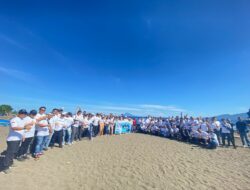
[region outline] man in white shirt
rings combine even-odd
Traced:
[[[224,147],[225,145],[225,140],[226,138],[228,142],[228,146],[230,146],[231,138],[231,133],[230,131],[232,127],[231,126],[225,119],[222,119],[221,128],[222,144]]]
[[[45,114],[46,110],[46,107],[41,107],[39,108],[39,112],[36,116],[35,119],[37,120],[36,131],[36,139],[35,144],[36,142],[35,148],[34,157],[37,158],[42,155],[43,155],[43,149],[47,147],[45,147],[47,141],[49,138],[49,127],[48,129],[49,124],[47,120],[47,115]]]
[[[94,138],[99,132],[99,125],[101,118],[100,119],[99,114],[94,115],[90,120],[91,125],[92,123],[93,128],[93,132]]]
[[[72,126],[74,122],[74,120],[72,116],[72,113],[70,112],[69,111],[66,115],[65,120],[65,124],[66,128],[65,129],[66,145],[71,145],[72,143]]]
[[[60,114],[60,117],[55,118],[54,131],[54,133],[51,140],[51,144],[50,142],[52,148],[53,148],[56,141],[59,145],[59,148],[63,148],[63,128],[66,128],[64,116],[64,113]]]
[[[34,138],[35,132],[35,127],[36,121],[35,117],[37,113],[37,111],[35,110],[31,110],[28,116],[23,119],[25,124],[25,125],[30,124],[32,124],[30,129],[29,130],[25,130],[24,137],[25,135],[25,140],[21,143],[21,147],[20,147],[18,152],[17,155],[17,159],[18,161],[22,161],[26,159],[28,159],[27,152],[28,154],[28,150]]]
[[[76,115],[73,116],[74,122],[72,130],[72,140],[76,141],[81,140],[82,136],[82,130],[83,132],[82,126],[83,118],[82,111],[79,110],[76,114]]]
[[[221,145],[221,124],[218,120],[217,122],[217,118],[215,116],[214,118],[213,116],[212,121],[210,125],[210,128],[213,130],[216,135],[218,139],[219,144]]]
[[[21,109],[18,113],[18,115],[12,119],[11,119],[10,123],[9,132],[7,139],[7,147],[6,154],[4,158],[2,163],[3,171],[6,175],[7,174],[10,172],[10,167],[13,163],[13,160],[15,155],[18,151],[20,146],[20,143],[24,140],[25,136],[24,137],[25,130],[30,130],[32,125],[32,124],[29,123],[27,124],[26,125],[23,119],[27,116],[27,112],[25,109]]]

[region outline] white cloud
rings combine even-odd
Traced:
[[[11,77],[19,79],[25,81],[30,81],[28,80],[32,78],[32,77],[29,73],[25,73],[25,72],[19,70],[11,69],[3,67],[0,66],[0,73],[7,75]]]
[[[148,104],[144,104],[139,106],[146,109],[157,110],[166,111],[181,112],[186,112],[186,110],[181,108],[179,108],[175,106],[169,105],[171,106],[157,105]]]
[[[20,43],[18,41],[14,40],[9,37],[6,36],[2,34],[0,34],[0,39],[1,39],[8,43],[21,49],[28,50],[28,48],[24,46]]]

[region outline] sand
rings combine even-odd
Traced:
[[[17,167],[12,169],[11,173],[7,175],[0,173],[0,189],[5,190],[19,189],[32,190],[41,190],[39,189],[52,190],[56,189],[65,190],[86,190],[90,189],[95,190],[104,189],[102,190],[125,189],[137,190],[157,189],[170,190],[181,189],[185,190],[190,189],[201,190],[210,189],[245,190],[250,189],[250,149],[239,148],[235,150],[231,148],[220,148],[216,150],[208,150],[188,144],[170,140],[163,138],[139,134],[128,134],[124,135],[107,137],[98,137],[92,142],[85,140],[68,147],[62,149],[56,148],[49,150],[39,161],[29,160],[21,163],[16,161]],[[7,133],[7,128],[0,128],[0,147],[2,151],[5,147],[5,137]]]

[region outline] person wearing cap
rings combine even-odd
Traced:
[[[18,152],[17,155],[17,159],[18,161],[22,161],[29,158],[27,155],[28,151],[29,148],[33,140],[35,133],[35,127],[36,121],[35,117],[37,113],[37,111],[35,110],[31,110],[28,116],[23,119],[26,125],[27,124],[33,123],[30,129],[25,131],[24,136],[25,134],[25,140],[21,143],[21,147],[20,147]]]
[[[56,141],[59,145],[59,148],[63,148],[63,129],[66,128],[65,123],[64,115],[62,114],[61,113],[60,117],[57,118],[54,125],[54,133],[51,140],[51,147],[53,148]]]
[[[25,123],[24,119],[27,115],[27,111],[25,109],[21,109],[18,113],[18,115],[12,119],[11,119],[10,123],[9,132],[7,139],[7,147],[6,154],[2,162],[2,168],[4,173],[7,174],[10,172],[10,166],[13,165],[13,160],[20,147],[20,143],[24,140],[25,140],[25,134],[24,136],[25,130],[30,130],[33,125],[33,121],[32,123]]]
[[[49,124],[47,119],[47,115],[45,114],[46,108],[47,107],[40,107],[39,109],[39,113],[37,114],[35,118],[37,121],[36,129],[36,133],[35,148],[34,157],[37,158],[42,155],[43,155],[43,149],[47,147],[45,147],[47,140],[48,142],[49,136]]]

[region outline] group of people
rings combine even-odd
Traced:
[[[7,148],[5,156],[0,164],[0,169],[6,174],[10,172],[10,168],[14,166],[13,160],[23,161],[32,157],[39,159],[49,147],[53,148],[57,142],[59,148],[62,148],[67,145],[69,146],[78,141],[81,141],[83,137],[87,137],[90,140],[97,136],[106,135],[114,135],[116,128],[119,129],[118,124],[120,122],[125,122],[132,126],[132,131],[161,136],[178,140],[185,141],[201,145],[211,149],[214,149],[221,145],[226,147],[232,144],[236,149],[234,138],[234,128],[232,123],[228,120],[224,119],[220,122],[215,118],[206,118],[180,117],[158,118],[149,117],[133,119],[121,116],[98,114],[92,114],[80,111],[79,109],[74,115],[70,112],[65,112],[61,109],[54,108],[51,113],[46,114],[46,107],[42,106],[38,111],[32,109],[29,113],[24,109],[19,110],[17,116],[10,120],[9,133],[7,139]],[[250,146],[250,142],[248,138],[248,124],[239,117],[236,126],[239,133],[244,147]],[[225,142],[227,139],[227,145]]]
[[[237,129],[240,135],[242,141],[243,147],[250,147],[250,142],[248,136],[249,129],[249,125],[239,117],[237,123],[236,121],[236,129],[234,127],[234,124],[227,119],[223,119],[219,122],[216,117],[210,118],[205,118],[197,117],[199,118],[187,117],[180,117],[170,117],[165,119],[161,118],[151,118],[151,117],[139,119],[138,130],[143,133],[166,137],[174,139],[193,143],[198,144],[211,149],[215,149],[219,146],[228,147],[232,144],[234,148],[236,148],[234,134],[234,132]]]
[[[1,164],[1,169],[6,173],[10,172],[10,167],[13,166],[13,160],[23,161],[29,159],[33,156],[36,160],[44,154],[44,151],[48,151],[49,147],[54,148],[56,142],[59,148],[63,148],[66,145],[71,145],[77,141],[81,141],[84,136],[91,140],[98,135],[113,135],[115,130],[115,122],[122,121],[131,122],[131,126],[133,124],[133,120],[129,118],[114,116],[115,115],[92,114],[80,111],[79,109],[74,116],[71,112],[65,112],[61,109],[54,108],[50,114],[46,114],[46,107],[40,107],[38,111],[32,110],[28,113],[25,109],[21,109],[18,113],[17,116],[12,119],[11,118],[9,132],[7,139],[7,148],[5,156]]]

